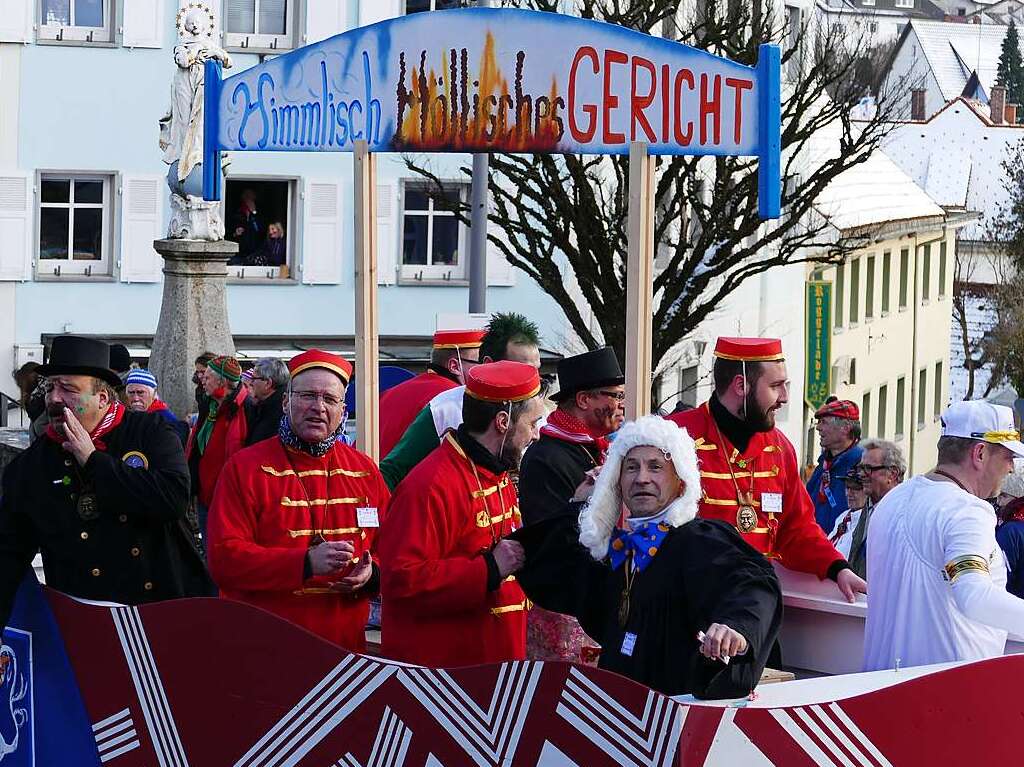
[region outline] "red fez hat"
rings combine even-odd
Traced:
[[[538,370],[530,364],[505,360],[476,366],[469,370],[466,376],[466,393],[476,399],[491,402],[516,402],[523,401],[537,395],[540,390],[540,379]]]
[[[860,420],[860,412],[858,406],[853,402],[849,400],[837,400],[826,403],[815,412],[815,418],[829,417],[833,417],[855,421]]]
[[[486,328],[476,330],[438,330],[433,335],[433,349],[460,349],[479,348],[482,344],[483,339],[486,334]]]
[[[715,358],[751,362],[780,361],[784,359],[781,340],[772,338],[724,337],[718,337],[714,353]]]
[[[351,377],[353,370],[352,365],[341,356],[317,349],[310,349],[292,358],[288,364],[289,371],[292,377],[310,369],[319,368],[327,370],[335,374],[347,385]]]

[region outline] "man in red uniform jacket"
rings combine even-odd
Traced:
[[[440,445],[407,476],[397,489],[380,534],[383,654],[390,658],[435,667],[452,667],[525,659],[526,598],[512,575],[523,564],[523,547],[504,537],[521,525],[517,494],[507,472],[518,467],[524,449],[538,437],[538,424],[543,415],[540,377],[534,366],[509,360],[477,366],[467,373],[462,426],[445,434]]]
[[[486,329],[473,330],[439,330],[434,333],[431,361],[426,372],[389,389],[381,395],[379,412],[380,456],[387,456],[402,437],[409,425],[419,413],[436,395],[465,383],[465,372],[479,362],[480,349]]]
[[[778,559],[784,567],[833,579],[848,602],[855,601],[857,592],[866,593],[866,584],[835,549],[815,520],[814,507],[800,478],[795,451],[788,439],[775,426],[775,412],[788,402],[788,381],[780,339],[722,338],[716,344],[713,372],[715,392],[709,401],[695,409],[667,416],[695,439],[701,470],[702,497],[698,513],[700,517],[725,520],[734,525],[745,540],[770,559]]]
[[[363,652],[370,597],[379,589],[379,569],[373,553],[378,527],[385,513],[390,494],[373,460],[339,440],[344,412],[345,391],[353,368],[342,357],[312,349],[289,361],[291,375],[279,434],[238,452],[228,463],[219,480],[209,520],[208,566],[224,597],[260,606],[354,652]]]

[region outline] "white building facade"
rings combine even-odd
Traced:
[[[165,234],[169,211],[156,122],[167,110],[173,61],[179,0],[10,0],[0,32],[0,221],[0,392],[17,395],[8,371],[40,356],[42,343],[57,333],[78,333],[126,340],[138,357],[144,358],[156,327],[162,295],[162,262],[151,243]],[[232,332],[237,337],[292,339],[338,338],[354,334],[352,155],[346,154],[235,153],[225,181],[225,220],[231,237],[243,194],[251,189],[264,230],[275,222],[284,230],[286,261],[284,267],[231,266],[227,297]],[[451,215],[435,208],[424,193],[421,179],[406,169],[400,155],[382,155],[378,165],[379,312],[381,337],[430,337],[437,315],[465,313],[468,303],[468,230]],[[209,3],[223,27],[220,41],[233,57],[233,71],[243,70],[272,55],[399,14],[444,6],[443,0],[281,0],[230,0]],[[537,320],[549,348],[566,335],[563,312],[532,281],[492,253],[488,261],[488,311],[519,310]],[[431,168],[450,183],[450,193],[468,199],[469,181],[459,170],[467,157],[434,155]]]

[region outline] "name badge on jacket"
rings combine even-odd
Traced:
[[[362,528],[375,528],[379,527],[379,522],[378,511],[376,507],[361,507],[356,509],[357,517],[357,525]]]
[[[782,497],[782,493],[766,492],[761,494],[761,510],[766,513],[782,513],[783,509]]]

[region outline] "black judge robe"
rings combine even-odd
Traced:
[[[603,646],[598,667],[621,674],[667,695],[691,694],[702,699],[736,698],[748,695],[757,685],[781,626],[783,596],[773,567],[729,525],[721,521],[696,519],[668,532],[651,564],[633,580],[628,621],[624,629],[617,622],[626,564],[613,571],[606,560],[597,562],[579,542],[576,515],[570,513],[518,530],[510,536],[524,544],[527,561],[515,577],[529,598],[544,609],[575,616],[585,631]],[[745,636],[749,650],[725,664],[701,656],[697,634],[715,623],[724,624]],[[621,652],[626,632],[637,635],[631,656]]]

